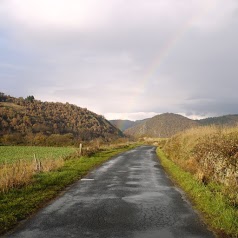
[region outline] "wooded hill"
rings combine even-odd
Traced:
[[[204,119],[198,120],[196,121],[201,125],[215,125],[220,126],[233,127],[238,125],[238,115],[234,114],[235,115],[226,115],[218,117],[212,117]]]
[[[124,132],[125,134],[137,137],[143,136],[156,137],[165,138],[170,137],[175,134],[181,131],[194,127],[198,125],[198,123],[192,120],[180,115],[171,113],[163,113],[165,114],[158,115],[152,118],[148,119],[137,125],[128,129]]]
[[[115,127],[108,121],[104,117],[90,111],[85,108],[81,108],[77,106],[68,103],[64,104],[63,103],[43,102],[35,100],[33,96],[30,96],[25,99],[8,96],[3,93],[0,93],[0,142],[3,144],[30,144],[49,145],[70,144],[82,141],[89,141],[95,139],[100,139],[105,141],[109,141],[120,137],[123,135],[121,131]]]
[[[200,120],[192,120],[183,116],[177,114],[169,113],[164,113],[143,121],[140,123],[129,128],[124,131],[125,134],[136,137],[146,136],[151,137],[156,137],[167,138],[172,136],[179,132],[180,132],[193,127],[215,125],[225,127],[230,127],[238,125],[238,115],[229,115],[218,117],[208,118]]]

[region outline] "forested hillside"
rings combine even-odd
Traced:
[[[190,128],[198,126],[200,124],[197,122],[180,115],[171,113],[163,113],[165,114],[158,115],[150,119],[148,119],[141,123],[133,127],[126,130],[125,129],[125,134],[137,137],[144,136],[155,137],[159,137],[163,138],[170,137],[175,134],[181,131],[183,131]]]
[[[214,125],[224,127],[233,127],[238,125],[238,115],[227,115],[216,117],[207,118],[199,120],[192,120],[183,116],[177,114],[169,113],[165,113],[156,116],[152,118],[140,121],[137,125],[133,124],[132,126],[125,130],[125,134],[137,137],[143,136],[156,137],[171,137],[177,133],[193,127],[208,126]]]
[[[38,144],[53,144],[57,142],[62,142],[72,143],[72,141],[89,141],[98,138],[108,141],[122,136],[121,132],[102,116],[96,114],[86,109],[68,103],[64,104],[62,103],[42,102],[38,100],[35,100],[33,96],[30,96],[25,99],[21,98],[16,98],[0,93],[0,136],[2,144],[19,144],[23,143]]]
[[[223,115],[225,116],[216,117],[212,117],[199,120],[198,121],[200,125],[212,125],[225,126],[232,127],[238,125],[238,115]]]

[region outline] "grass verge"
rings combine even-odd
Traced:
[[[90,157],[73,158],[66,161],[63,167],[59,168],[57,171],[45,172],[40,173],[35,175],[31,184],[24,186],[21,188],[15,188],[10,190],[6,193],[0,193],[0,234],[4,233],[15,226],[19,221],[24,219],[35,212],[40,208],[44,206],[44,204],[54,198],[67,186],[71,184],[79,179],[83,176],[87,174],[90,170],[101,164],[109,159],[113,156],[130,149],[136,147],[136,145],[131,145],[120,148],[116,148],[99,152]]]
[[[159,157],[162,165],[165,169],[171,176],[174,181],[185,191],[191,200],[196,209],[202,212],[205,222],[217,233],[218,237],[231,237],[238,238],[238,211],[236,207],[230,205],[225,196],[218,192],[214,192],[214,185],[210,184],[206,185],[198,181],[188,172],[186,172],[173,162],[167,158],[161,149],[157,147],[157,154]]]

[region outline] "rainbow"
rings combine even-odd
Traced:
[[[182,25],[177,30],[165,43],[160,51],[156,55],[151,62],[139,81],[138,85],[138,91],[136,95],[132,97],[131,98],[128,102],[126,106],[126,111],[131,112],[133,112],[133,108],[138,104],[140,98],[149,87],[151,83],[151,80],[159,70],[163,62],[164,62],[186,35],[195,24],[197,22],[201,19],[208,13],[210,9],[215,7],[215,3],[210,1],[206,1],[206,3],[202,9],[196,14],[191,17]],[[120,121],[118,125],[120,129],[124,127],[124,121]]]
[[[124,120],[120,120],[117,125],[117,126],[122,132],[122,128],[123,129],[125,125],[125,121]]]
[[[140,87],[138,88],[140,89],[138,95],[134,99],[130,106],[131,108],[135,105],[139,98],[143,93],[150,84],[151,79],[154,75],[159,69],[163,61],[167,60],[166,59],[172,51],[178,44],[197,21],[203,17],[211,8],[215,6],[215,5],[208,1],[205,7],[195,15],[190,18],[179,28],[177,30],[169,39],[164,45],[158,55],[155,57],[143,76],[139,83]]]

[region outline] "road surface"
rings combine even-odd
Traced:
[[[156,147],[148,146],[142,146],[122,154],[105,163],[104,165],[90,173],[88,176],[75,184],[60,197],[22,224],[12,233],[5,236],[15,238],[41,238],[45,237],[54,238],[66,237],[88,238],[183,238],[212,238],[214,236],[200,220],[197,214],[183,196],[181,192],[176,188],[167,176],[160,165],[155,152]]]

